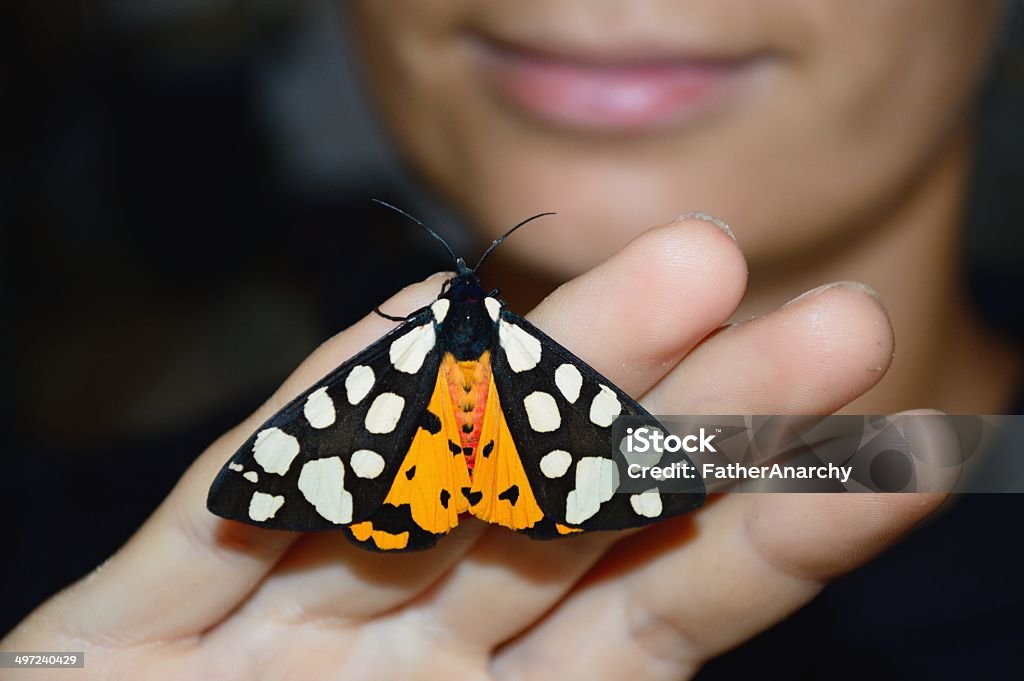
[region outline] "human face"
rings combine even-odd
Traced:
[[[643,0],[388,0],[360,0],[352,4],[355,27],[380,111],[410,162],[489,238],[535,211],[558,211],[555,224],[535,225],[502,248],[504,253],[558,276],[572,275],[601,261],[642,230],[690,209],[713,213],[733,225],[752,266],[822,249],[899,201],[970,128],[971,114],[1004,8],[1001,0]]]

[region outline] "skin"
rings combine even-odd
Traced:
[[[558,228],[516,234],[484,280],[503,286],[531,278],[539,284],[506,291],[519,312],[567,278],[526,316],[656,413],[831,413],[852,406],[867,412],[952,404],[950,381],[959,376],[960,399],[980,412],[1004,399],[1018,359],[971,320],[954,284],[956,230],[969,154],[971,108],[998,18],[998,4],[964,0],[887,2],[586,2],[511,2],[357,3],[354,12],[382,112],[410,161],[488,237],[534,211],[557,209]],[[218,469],[256,427],[287,401],[391,327],[373,314],[322,345],[256,414],[210,446],[130,542],[98,570],[44,604],[0,644],[3,650],[87,650],[90,678],[592,678],[679,679],[693,675],[703,662],[776,623],[815,596],[824,584],[881,551],[940,504],[944,495],[724,495],[697,512],[635,534],[601,533],[542,543],[467,520],[431,552],[399,556],[365,553],[332,534],[295,535],[223,521],[205,512],[205,492]],[[459,30],[467,26],[541,27],[580,26],[599,38],[614,29],[687,26],[774,53],[761,86],[732,108],[696,123],[640,135],[582,135],[527,120],[487,97],[464,63]],[[413,310],[436,297],[440,278],[406,288],[382,308]],[[694,207],[721,215],[733,224],[741,245],[707,220],[662,220]],[[891,317],[872,288],[852,282],[817,284],[864,275],[888,300]],[[924,384],[926,368],[942,360],[948,375]],[[908,353],[892,364],[895,326]],[[517,268],[518,278],[500,276],[501,266]]]

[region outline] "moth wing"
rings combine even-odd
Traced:
[[[400,535],[399,528],[410,533],[404,544],[398,539],[367,535],[367,539],[384,549],[415,549],[433,544],[435,534],[416,525],[409,510],[392,510],[384,504],[408,455],[425,449],[413,445],[437,434],[443,435],[441,417],[429,409],[435,390],[441,353],[438,344],[438,326],[429,307],[369,346],[285,406],[258,429],[225,464],[210,487],[207,504],[210,511],[222,517],[276,529],[303,531],[335,529],[352,525],[360,533],[378,513],[386,517],[384,533]]]
[[[475,460],[471,488],[462,490],[470,513],[484,521],[523,531],[536,527],[545,517],[534,493],[534,485],[527,477],[519,450],[509,427],[496,386],[495,376],[492,370]]]
[[[466,462],[455,443],[459,440],[458,427],[444,377],[435,369],[434,383],[425,412],[425,420],[417,430],[403,457],[386,497],[380,507],[367,518],[346,528],[348,539],[367,549],[381,551],[403,551],[424,549],[433,546],[440,537],[458,524],[459,514],[469,507],[460,491],[468,488],[470,480]]]
[[[504,421],[515,445],[531,494],[545,517],[524,531],[538,538],[549,538],[579,531],[612,530],[641,526],[693,510],[702,504],[706,493],[700,480],[687,481],[683,490],[677,480],[651,480],[636,494],[620,491],[628,474],[628,463],[613,435],[612,423],[619,416],[635,416],[637,424],[666,431],[651,414],[601,374],[521,317],[502,308],[498,321],[491,369]],[[666,454],[658,465],[674,462],[691,463],[684,454]]]

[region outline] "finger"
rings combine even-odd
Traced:
[[[856,282],[837,282],[814,289],[768,315],[724,329],[685,357],[676,368],[644,397],[653,414],[824,414],[834,412],[878,383],[893,359],[893,332],[886,312],[874,290]]]
[[[555,614],[502,652],[495,663],[495,678],[524,678],[541,670],[554,678],[629,679],[646,680],[688,678],[709,658],[735,646],[790,614],[817,594],[826,581],[868,560],[938,506],[943,494],[736,494],[723,497],[699,514],[667,522],[656,530],[656,542],[645,531],[622,543],[601,567],[608,571],[572,594]],[[567,650],[588,649],[588,655],[566,655]],[[595,640],[604,642],[600,648],[587,644]]]
[[[272,574],[260,584],[237,615],[241,618],[252,618],[259,621],[269,618],[291,624],[355,625],[391,610],[413,599],[433,584],[474,545],[485,529],[483,523],[467,516],[461,516],[459,525],[428,551],[401,554],[372,552],[355,546],[337,533],[316,533],[303,536],[279,563]]]
[[[220,519],[206,509],[207,488],[226,461],[261,423],[312,383],[395,325],[375,315],[371,315],[323,344],[288,378],[272,398],[247,420],[216,441],[190,467],[168,497],[120,551],[96,571],[44,606],[37,616],[52,619],[71,634],[90,640],[125,642],[186,637],[206,628],[238,606],[297,537],[297,533],[274,531]],[[387,310],[414,310],[435,298],[445,275],[437,275],[403,290],[386,304]]]
[[[529,319],[632,396],[641,395],[671,370],[677,361],[734,313],[746,289],[747,264],[732,235],[713,221],[689,217],[646,231],[604,264],[560,287],[528,315]]]
[[[528,316],[533,322],[628,392],[642,393],[666,374],[680,357],[731,316],[743,293],[746,279],[746,263],[732,239],[711,223],[699,220],[682,220],[646,232],[604,264],[560,288]],[[463,639],[487,648],[517,633],[553,605],[621,534],[601,533],[540,543],[502,528],[493,528],[431,593],[428,616]]]

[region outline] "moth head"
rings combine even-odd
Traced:
[[[469,269],[461,258],[457,260],[465,270],[460,269],[459,274],[447,281],[445,287],[440,296],[447,298],[453,302],[475,302],[481,300],[487,295],[480,283],[479,279],[473,270]]]

